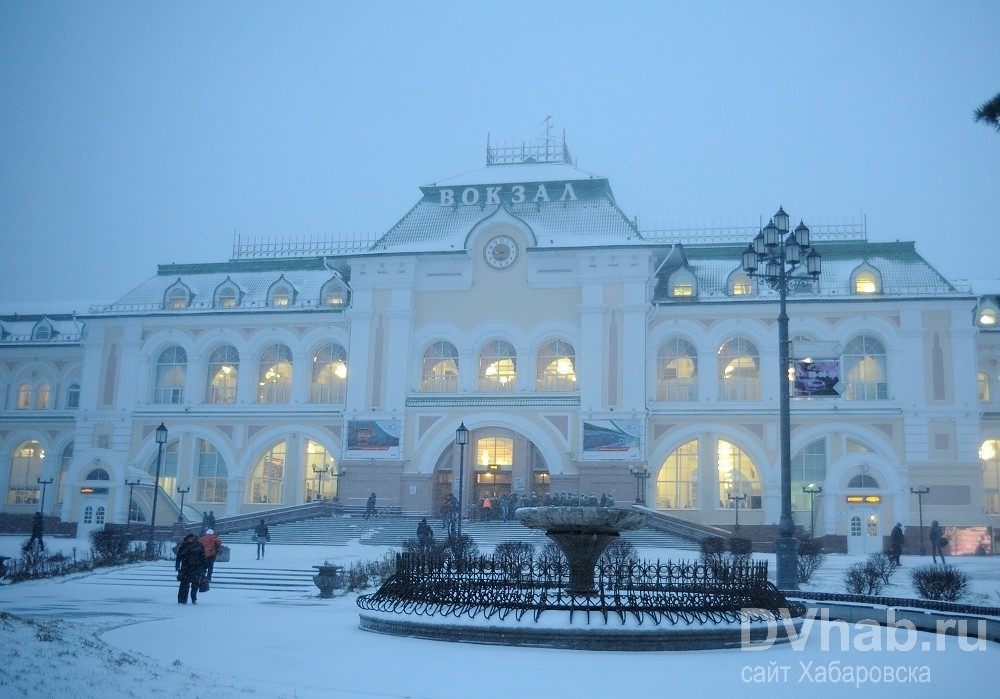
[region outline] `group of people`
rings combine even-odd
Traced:
[[[928,536],[931,546],[932,562],[936,563],[939,556],[941,563],[945,563],[944,549],[948,544],[948,540],[943,535],[943,531],[937,520],[932,520]],[[897,565],[901,565],[901,556],[905,537],[901,523],[897,522],[891,531],[890,536],[889,557],[891,562]]]
[[[175,560],[175,568],[179,585],[177,598],[179,604],[185,604],[190,600],[191,604],[197,604],[198,592],[207,590],[212,578],[215,563],[222,546],[222,539],[209,527],[201,537],[189,532],[177,548]]]

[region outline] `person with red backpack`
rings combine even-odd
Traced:
[[[215,561],[222,545],[222,540],[210,527],[200,539],[200,541],[204,549],[204,553],[206,561],[206,581],[211,582]]]

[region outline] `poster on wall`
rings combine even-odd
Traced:
[[[347,422],[346,431],[346,443],[345,458],[377,458],[392,459],[399,458],[400,450],[401,420],[353,420]]]
[[[631,459],[640,458],[640,428],[641,422],[637,420],[594,420],[583,422],[583,444],[582,455],[584,459]]]
[[[794,376],[792,395],[796,397],[835,396],[840,395],[837,389],[840,371],[839,360],[825,360],[821,361],[797,361],[793,362]]]

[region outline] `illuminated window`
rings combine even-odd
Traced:
[[[845,387],[841,394],[845,400],[888,400],[887,369],[887,358],[883,344],[876,338],[865,334],[852,339],[845,348],[842,361],[843,371],[842,381]]]
[[[311,402],[318,403],[343,403],[346,395],[346,383],[347,375],[346,352],[339,344],[329,344],[321,347],[313,357],[311,391]]]
[[[285,307],[293,304],[295,300],[294,298],[295,290],[287,281],[282,278],[271,286],[268,293],[268,305],[274,307]]]
[[[514,440],[510,438],[491,436],[477,439],[474,451],[476,455],[476,465],[481,468],[492,466],[510,466],[513,462],[513,456]]]
[[[456,347],[449,342],[439,341],[430,345],[424,353],[422,364],[421,390],[428,392],[457,392],[458,368],[458,355]]]
[[[750,276],[742,272],[733,276],[731,283],[730,289],[732,296],[747,295],[751,295],[753,292],[753,283]]]
[[[258,402],[268,404],[288,403],[291,398],[292,376],[293,363],[291,350],[286,345],[274,345],[266,350],[260,359],[258,382]]]
[[[679,447],[666,458],[657,474],[656,489],[656,509],[696,509],[698,505],[698,440],[692,440]]]
[[[991,399],[991,384],[989,375],[985,372],[977,372],[977,392],[979,402],[989,402]]]
[[[187,358],[186,350],[179,346],[171,346],[164,350],[160,355],[157,361],[153,397],[153,404],[178,404],[183,402],[184,385],[186,380]]]
[[[46,383],[41,383],[38,387],[36,395],[35,404],[35,409],[45,409],[49,406],[50,390],[50,384]]]
[[[16,409],[25,410],[29,408],[31,403],[30,399],[31,393],[31,385],[27,383],[23,383],[18,386],[18,389],[16,403]]]
[[[855,271],[852,277],[852,289],[854,294],[867,295],[880,293],[881,289],[881,283],[880,278],[876,270],[868,266],[863,266]]]
[[[682,338],[671,338],[660,347],[657,359],[657,399],[661,401],[697,401],[697,354],[693,345]]]
[[[332,279],[325,284],[321,292],[321,303],[325,306],[346,306],[349,299],[349,291],[344,283],[338,279]]]
[[[305,459],[305,501],[307,502],[318,499],[329,500],[339,497],[339,475],[334,458],[323,444],[307,439]]]
[[[286,441],[281,441],[271,447],[259,457],[251,473],[247,494],[249,503],[282,503],[283,494],[285,457],[287,446]]]
[[[559,339],[548,342],[539,350],[537,364],[537,390],[542,391],[576,391],[575,354],[573,346]]]
[[[168,309],[175,310],[187,308],[189,306],[190,296],[188,289],[183,286],[176,286],[167,293],[166,306]]]
[[[239,295],[236,289],[232,286],[226,285],[220,289],[217,295],[216,306],[220,308],[237,308]]]
[[[793,455],[791,462],[791,490],[793,510],[808,510],[810,506],[810,495],[802,491],[803,487],[813,484],[821,486],[825,482],[827,457],[826,453],[826,438],[821,438],[810,443]]]
[[[720,386],[720,401],[760,400],[759,354],[752,342],[742,338],[734,338],[723,344],[718,353],[718,362]]]
[[[718,502],[720,507],[734,507],[736,503],[728,498],[729,494],[746,496],[745,500],[740,501],[739,508],[744,509],[760,509],[762,505],[760,480],[755,465],[750,457],[735,445],[723,440],[718,440],[717,452]]]
[[[988,514],[993,515],[1000,514],[1000,440],[992,439],[983,442],[979,451],[979,457],[982,462],[983,478],[984,508]]]
[[[210,356],[208,366],[208,384],[206,388],[206,402],[217,404],[234,404],[236,400],[240,357],[237,349],[229,345],[224,345],[215,349]]]
[[[228,471],[224,459],[218,450],[209,441],[198,439],[199,447],[195,494],[194,499],[199,502],[218,503],[226,503],[228,490]]]
[[[164,445],[160,467],[160,488],[173,498],[176,492],[179,458],[179,440],[174,440]],[[154,482],[156,474],[157,456],[155,452],[150,458],[146,468],[149,477],[149,482]]]
[[[988,307],[983,307],[978,314],[978,326],[986,328],[997,328],[997,313],[995,309]]]
[[[480,355],[479,378],[479,390],[493,392],[511,392],[515,391],[516,375],[516,354],[513,347],[505,341],[497,340],[489,343],[483,349]]]
[[[40,502],[40,489],[37,481],[42,475],[45,453],[40,442],[33,440],[26,440],[16,445],[10,457],[7,504],[36,504]]]

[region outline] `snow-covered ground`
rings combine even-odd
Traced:
[[[758,650],[663,652],[574,651],[439,642],[381,635],[360,630],[354,594],[322,600],[314,589],[307,593],[219,589],[201,595],[197,606],[176,604],[175,586],[122,586],[114,570],[100,569],[92,574],[0,586],[0,697],[203,697],[301,698],[326,697],[532,698],[649,697],[738,694],[743,696],[874,696],[939,697],[990,692],[1000,663],[1000,644],[860,625],[812,624],[800,642]],[[253,545],[234,545],[232,566],[309,570],[327,560],[341,564],[380,557],[387,549],[354,542],[347,546],[268,546],[266,559],[256,562]],[[966,557],[949,559],[973,578],[969,602],[1000,607],[1000,557]],[[805,589],[843,592],[843,570],[864,558],[832,554]],[[884,594],[914,597],[907,571],[930,560],[907,556]],[[646,559],[691,559],[691,551],[641,550]],[[85,541],[49,538],[49,550],[87,550]],[[24,537],[0,537],[0,555],[15,556]]]

